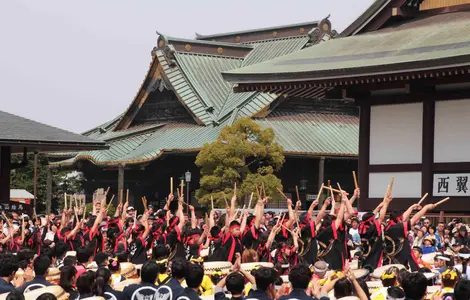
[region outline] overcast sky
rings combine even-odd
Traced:
[[[175,37],[194,38],[194,33],[209,34],[319,20],[330,14],[333,28],[340,32],[360,15],[374,0],[201,0],[197,1],[183,0],[160,1],[156,0],[40,0],[2,0],[0,6],[0,110],[19,115],[75,132],[80,133],[114,118],[128,107],[136,93],[145,75],[151,59],[150,53],[157,40],[156,31]]]

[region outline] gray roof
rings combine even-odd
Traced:
[[[386,74],[401,74],[408,71],[416,71],[450,67],[465,64],[470,64],[470,35],[463,33],[470,32],[470,11],[462,11],[417,19],[389,28],[385,28],[374,32],[336,39],[307,48],[272,60],[238,69],[223,72],[224,78],[232,83],[256,83],[289,82],[324,80]]]
[[[89,149],[106,149],[106,143],[102,141],[97,141],[81,135],[70,132],[21,117],[6,112],[0,111],[0,146],[13,146],[13,152],[22,151],[21,148],[26,147],[31,150],[44,151],[84,150]]]

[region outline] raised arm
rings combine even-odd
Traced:
[[[215,226],[214,216],[215,212],[214,210],[211,210],[209,214],[209,228],[211,228]]]
[[[410,223],[411,227],[413,227],[421,218],[422,217],[426,214],[426,212],[435,208],[435,205],[433,204],[430,204],[426,205],[418,212],[411,218]],[[419,207],[418,205],[417,207]]]
[[[184,226],[184,222],[185,218],[184,216],[182,203],[180,201],[178,208],[178,214],[179,220],[178,227],[181,233],[182,229],[183,231]]]
[[[144,227],[144,231],[141,238],[142,238],[143,242],[146,239],[150,232],[150,227],[148,223],[148,218],[149,216],[148,209],[143,215],[140,222]]]
[[[329,196],[324,202],[321,209],[318,214],[315,220],[315,224],[317,225],[321,223],[321,221],[326,214],[326,211],[331,202],[331,198]]]
[[[120,223],[121,221],[121,225],[124,226],[127,216],[127,209],[129,205],[129,202],[126,201],[123,207],[121,218]]]
[[[344,201],[345,209],[344,215],[344,219],[347,220],[354,214],[354,210],[351,203],[351,200],[348,200],[346,194],[347,193],[343,191],[343,197],[347,198],[346,199],[346,201]]]
[[[293,224],[294,224],[295,220],[294,212],[292,208],[292,201],[291,199],[287,199],[287,207],[288,211],[289,219],[286,223],[285,226],[286,228],[291,229]]]
[[[390,204],[393,198],[390,196],[388,196],[381,204],[380,214],[378,219],[379,223],[382,223],[384,221],[387,211],[388,207]]]
[[[343,193],[343,196],[338,213],[337,217],[334,224],[337,230],[342,224],[344,216],[345,206],[345,201],[349,201],[345,195]]]
[[[380,202],[378,206],[373,210],[373,213],[376,214],[380,211],[384,204],[384,202]]]
[[[409,220],[410,218],[411,213],[415,210],[421,209],[420,205],[414,204],[412,205],[407,209],[403,215],[403,221],[405,222]]]
[[[355,200],[360,197],[360,189],[358,188],[354,190],[354,193],[350,200],[349,200],[351,205],[354,204]]]
[[[263,201],[258,201],[257,206],[256,204],[255,221],[255,228],[258,229],[259,229],[262,217],[264,213],[264,204],[266,199],[261,200]]]
[[[172,200],[173,202],[174,196],[174,195],[170,193],[168,196],[168,200],[167,200],[165,205],[164,208],[165,210],[169,210],[169,207]]]
[[[197,218],[196,218],[194,206],[190,205],[189,204],[189,208],[191,212],[191,228],[194,229],[197,227]]]
[[[310,206],[308,210],[307,215],[310,218],[314,217],[312,215],[315,208],[319,203],[318,199],[314,201],[313,201]]]

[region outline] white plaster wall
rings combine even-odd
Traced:
[[[392,177],[395,176],[392,194],[394,198],[421,198],[421,172],[398,172],[396,173],[370,173],[369,178],[369,198],[383,198],[386,192],[388,184],[390,183]]]
[[[422,125],[423,107],[422,103],[412,103],[410,104],[401,104],[374,106],[371,107],[370,153],[370,165],[391,164],[422,163]]]
[[[470,161],[470,99],[464,99],[466,100],[437,101],[435,105],[435,122],[434,145],[434,162],[466,162]]]

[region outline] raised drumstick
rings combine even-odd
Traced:
[[[449,200],[450,198],[451,197],[447,197],[443,199],[435,204],[435,208],[436,207],[441,204]]]
[[[355,188],[356,189],[358,189],[359,188],[357,180],[356,173],[355,171],[352,171],[353,177]]]
[[[296,190],[297,200],[300,201],[299,190],[297,184],[296,186]]]
[[[289,199],[288,198],[282,191],[282,189],[281,191],[278,187],[277,189],[278,191],[285,199]]]
[[[428,195],[428,193],[426,193],[420,200],[418,203],[418,205],[422,205],[420,204],[425,200]]]

